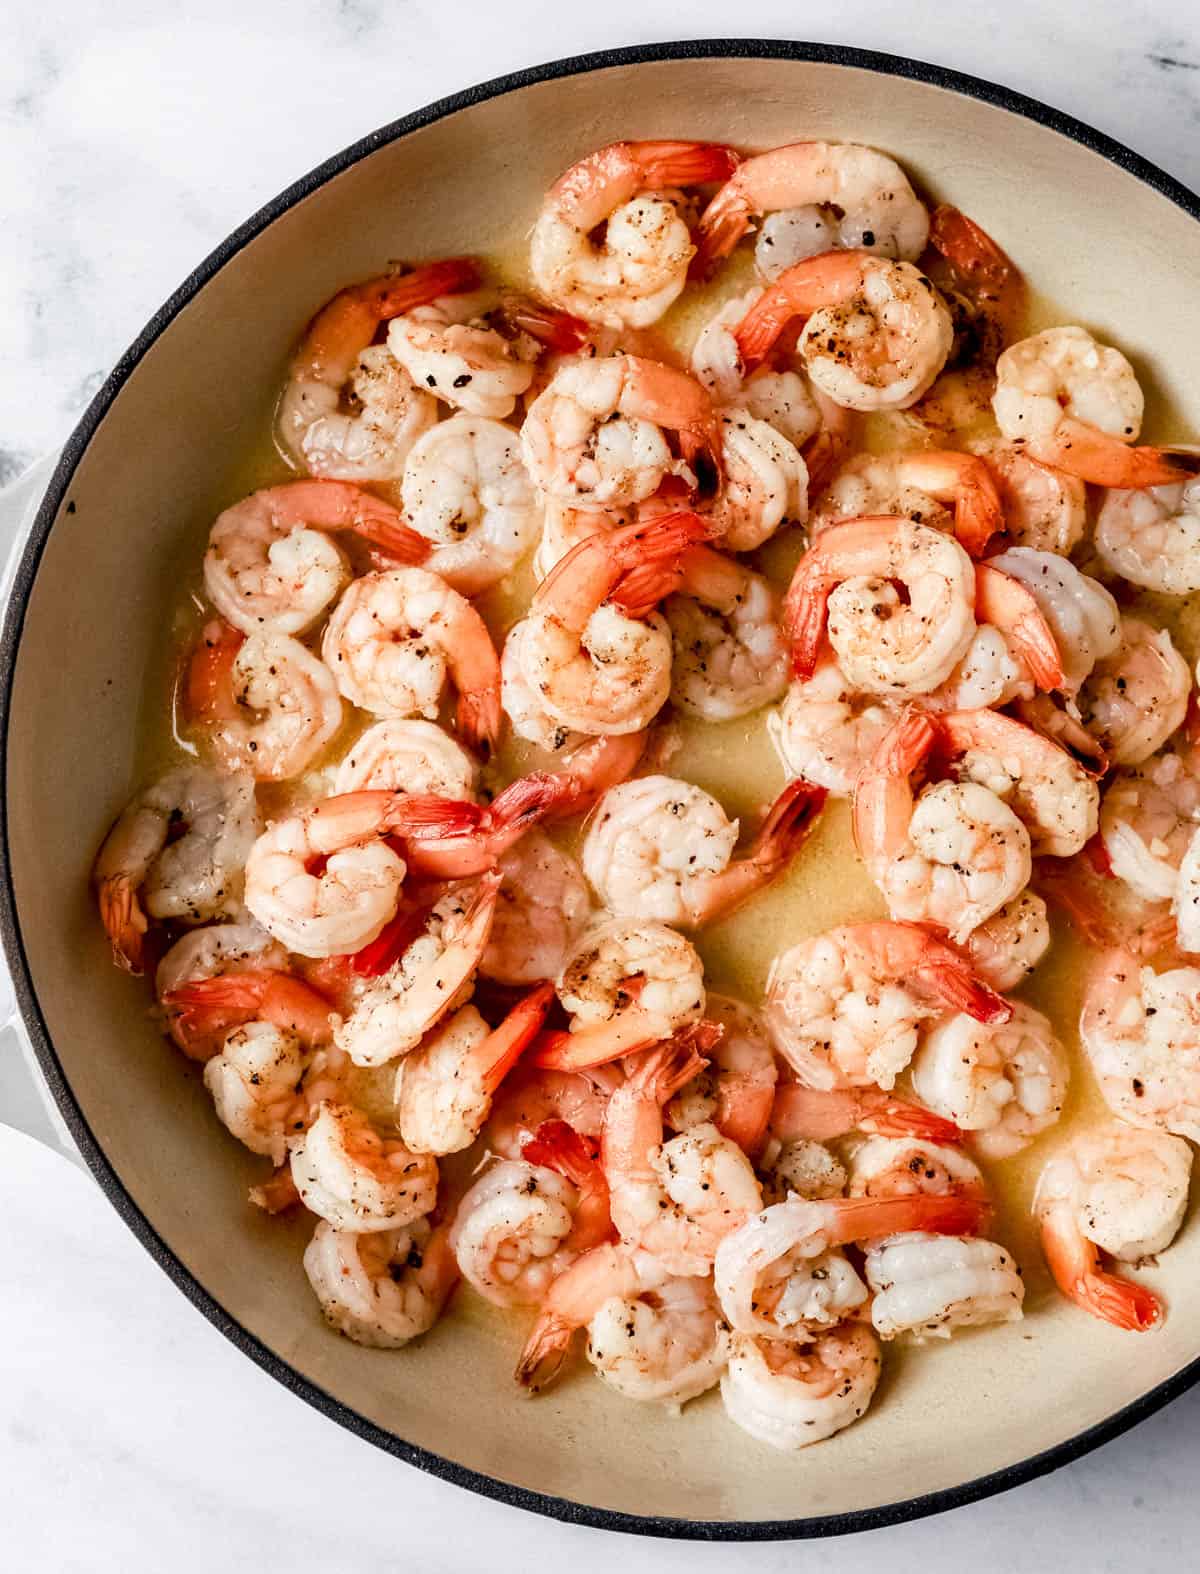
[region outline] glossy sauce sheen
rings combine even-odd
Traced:
[[[708,987],[757,1004],[773,958],[787,947],[838,924],[887,916],[882,900],[852,853],[849,805],[831,800],[814,834],[788,874],[738,912],[694,937],[705,964]],[[1081,1127],[1108,1116],[1079,1044],[1077,1026],[1089,953],[1052,909],[1053,943],[1033,976],[1014,993],[1049,1016],[1071,1059],[1072,1079],[1061,1121],[1015,1158],[985,1165],[997,1208],[989,1233],[1014,1252],[1027,1283],[1026,1318],[1052,1290],[1030,1214],[1034,1188],[1045,1159]],[[174,722],[174,692],[180,664],[206,617],[200,569],[209,526],[219,511],[255,489],[297,477],[273,444],[271,410],[264,410],[257,440],[233,458],[221,485],[179,523],[180,594],[162,621],[161,658],[146,685],[138,762],[140,778],[149,779],[194,750]],[[669,723],[676,748],[662,769],[710,791],[749,832],[787,779],[767,731],[767,709],[746,718],[713,725],[678,717]],[[702,326],[724,301],[755,284],[750,248],[743,247],[706,289],[691,287],[656,327],[685,361]],[[1167,628],[1190,663],[1200,654],[1200,602],[1143,594],[1128,608]],[[475,602],[500,648],[506,630],[524,614],[535,583],[528,562]],[[1142,442],[1184,442],[1188,437],[1136,360],[1137,345],[1120,345],[1133,359],[1147,397]],[[326,772],[318,768],[297,783],[259,785],[259,800],[267,817],[330,791]],[[482,779],[493,792],[514,777],[551,761],[534,746],[510,737]],[[800,530],[788,530],[747,559],[784,588],[804,542]],[[877,453],[914,445],[913,427],[901,416],[867,417],[861,445]],[[367,1112],[384,1119],[390,1112],[394,1067],[360,1075],[356,1092]],[[489,257],[489,278],[517,288],[529,288],[524,240]],[[1030,292],[1026,332],[1074,320],[1069,312]],[[357,711],[328,751],[327,765],[336,764],[371,718]],[[449,1182],[475,1165],[473,1151],[447,1166]],[[552,832],[566,847],[577,848],[583,828]],[[995,433],[989,421],[960,431],[960,439]],[[372,488],[398,502],[398,488]],[[919,1353],[906,1348],[901,1358],[906,1363]],[[319,650],[319,636],[306,641]]]

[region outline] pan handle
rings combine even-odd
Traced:
[[[81,1157],[39,1071],[25,1027],[18,1011],[12,984],[0,952],[0,1121],[35,1138],[85,1168]],[[0,491],[0,612],[6,604],[15,566],[38,505],[58,459],[55,453],[34,464],[14,483]]]

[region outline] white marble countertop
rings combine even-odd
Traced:
[[[934,59],[1031,93],[1113,134],[1190,184],[1200,188],[1200,20],[1193,0],[1096,0],[1086,9],[1011,0],[1001,9],[930,7],[923,21],[882,0],[841,0],[824,26],[789,0],[754,0],[739,8],[697,0],[681,12],[614,0],[590,13],[538,0],[406,0],[204,0],[170,16],[147,0],[44,0],[0,13],[0,213],[0,484],[63,438],[112,363],[173,287],[233,226],[303,171],[375,126],[456,88],[540,60],[653,37],[802,35]],[[1125,1437],[1052,1477],[944,1517],[811,1548],[670,1546],[552,1524],[462,1493],[377,1453],[290,1397],[214,1332],[161,1275],[86,1177],[65,1161],[0,1127],[0,1505],[5,1567],[100,1571],[280,1567],[297,1574],[402,1565],[435,1571],[568,1560],[573,1570],[721,1567],[770,1571],[817,1561],[840,1574],[918,1563],[931,1574],[973,1568],[1075,1572],[1189,1566],[1200,1521],[1193,1469],[1200,1454],[1200,1390]]]

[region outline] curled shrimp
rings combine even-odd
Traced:
[[[251,1152],[267,1156],[276,1167],[284,1161],[292,1132],[297,1090],[309,1059],[297,1035],[268,1021],[249,1022],[228,1032],[220,1051],[205,1063],[204,1082],[213,1098],[215,1111],[222,1125]]]
[[[304,1268],[328,1324],[354,1342],[371,1348],[398,1349],[429,1331],[437,1321],[460,1276],[445,1226],[434,1228],[423,1218],[396,1230],[366,1234],[338,1229],[321,1219],[303,1257]]]
[[[788,523],[804,523],[808,510],[808,473],[805,461],[792,442],[765,419],[759,419],[743,408],[721,411],[718,420],[720,440],[720,486],[705,515],[726,550],[748,552],[763,544]]]
[[[538,589],[521,632],[517,658],[519,669],[539,708],[563,728],[589,735],[619,735],[643,730],[667,700],[671,680],[671,640],[664,621],[653,615],[643,621],[604,603],[629,571],[672,566],[684,549],[706,533],[704,523],[691,513],[672,514],[584,540],[563,559]]]
[[[846,678],[858,689],[885,694],[927,693],[945,681],[968,649],[975,631],[975,569],[958,541],[930,527],[891,517],[847,521],[822,533],[800,561],[786,596],[785,619],[793,640],[793,672],[806,679],[815,671],[827,618],[830,643]],[[903,601],[893,582],[903,584],[907,599]]]
[[[556,986],[560,1001],[571,1017],[570,1032],[545,1035],[533,1058],[536,1065],[554,1070],[575,1071],[600,1066],[700,1022],[704,1009],[703,964],[689,940],[660,921],[602,917],[585,931],[565,961]]]
[[[1200,479],[1137,490],[1112,490],[1107,493],[1097,518],[1094,539],[1098,554],[1111,569],[1132,583],[1155,592],[1175,596],[1189,595],[1200,587]]]
[[[405,795],[380,791],[364,791],[334,796],[278,821],[254,843],[246,864],[246,904],[264,928],[298,955],[319,958],[355,952],[376,938],[395,913],[407,865],[381,838],[396,827],[398,817],[407,812]]]
[[[1097,958],[1086,990],[1079,1033],[1103,1098],[1115,1116],[1137,1127],[1162,1130],[1200,1142],[1200,967],[1179,967],[1160,972],[1141,964],[1129,949],[1114,949]]]
[[[583,870],[608,910],[621,917],[654,919],[694,928],[729,912],[783,872],[810,834],[826,794],[799,780],[788,785],[767,814],[757,837],[741,858],[734,858],[739,822],[729,820],[715,798],[689,783],[658,775],[642,777],[613,788],[602,799],[590,824],[582,853]]]
[[[278,967],[265,966],[262,952],[258,955],[259,967],[234,967],[232,955],[219,960],[198,977],[193,973],[161,992],[161,1003],[170,1024],[172,1036],[190,1058],[204,1061],[221,1050],[230,1031],[248,1024],[266,1025],[311,1049],[328,1044],[331,1038],[330,1003],[320,992]],[[250,1044],[246,1051],[253,1054],[255,1046]]]
[[[468,1005],[440,1024],[418,1047],[404,1057],[397,1071],[394,1097],[397,1125],[403,1140],[414,1151],[440,1155],[461,1151],[473,1144],[487,1118],[495,1092],[540,1027],[554,995],[553,984],[546,983],[535,988],[511,1010],[497,1029],[491,1029],[473,1006]]]
[[[246,771],[257,780],[286,780],[303,774],[341,729],[344,708],[331,671],[299,641],[285,634],[256,634],[245,637],[226,623],[215,620],[206,625],[190,659],[184,681],[184,704],[225,772]]]
[[[919,1023],[948,1011],[964,1011],[982,1021],[1007,1021],[1011,1007],[977,978],[962,955],[916,924],[875,922],[840,927],[794,946],[774,959],[768,979],[764,1016],[778,1052],[812,1088],[823,1090],[878,1087],[889,1091],[916,1051]]]
[[[418,388],[385,346],[372,343],[386,320],[446,295],[476,288],[479,270],[470,258],[456,258],[430,264],[403,275],[387,275],[342,290],[315,315],[296,354],[277,410],[276,427],[282,447],[313,475],[360,483],[398,479],[411,444],[436,420],[436,403],[426,390]]]
[[[180,986],[233,972],[287,970],[288,952],[251,918],[244,921],[210,925],[186,932],[161,959],[155,972],[155,995],[164,1012],[164,1026],[175,1044],[192,1058],[205,1059],[219,1050],[230,1023],[217,1020],[208,1034],[199,1033],[164,1003],[168,995]]]
[[[183,766],[167,773],[136,796],[113,825],[98,854],[93,871],[100,913],[117,964],[129,972],[141,973],[145,959],[144,940],[151,918],[196,924],[239,912],[244,882],[243,871],[260,828],[252,777],[244,774],[220,775],[202,766]]]
[[[752,1167],[743,1150],[710,1125],[698,1125],[664,1143],[663,1106],[700,1071],[703,1062],[691,1043],[669,1041],[646,1054],[610,1097],[603,1126],[601,1157],[609,1188],[612,1220],[624,1244],[649,1253],[667,1273],[707,1276],[719,1241],[761,1206],[761,1192]]]
[[[936,735],[932,721],[919,711],[906,710],[857,781],[854,796],[854,838],[871,878],[884,896],[893,918],[934,923],[959,942],[1026,887],[1032,872],[1030,833],[1015,812],[993,791],[975,781],[939,782],[914,795],[910,777],[932,749]]]
[[[794,1451],[829,1438],[859,1419],[868,1409],[882,1369],[878,1340],[869,1328],[859,1323],[849,1323],[819,1335],[812,1343],[801,1345],[743,1335],[731,1339],[727,1370],[721,1381],[722,1400],[727,1418],[757,1440],[780,1450]]]
[[[496,902],[499,877],[492,872],[472,884],[454,888],[432,906],[393,965],[368,981],[348,1015],[335,1029],[335,1042],[358,1066],[379,1066],[411,1051],[440,1020],[469,998],[473,976],[486,946]],[[447,1051],[454,1052],[454,1041],[447,1040]]]
[[[1034,457],[1087,481],[1106,487],[1140,488],[1184,481],[1200,467],[1200,458],[1160,448],[1134,446],[1141,427],[1145,401],[1132,367],[1120,351],[1096,341],[1085,329],[1075,326],[1052,327],[1010,346],[998,359],[993,409],[1003,437],[1022,443]]]
[[[530,264],[535,284],[553,303],[590,321],[615,327],[644,327],[656,321],[683,291],[694,249],[687,226],[668,190],[727,179],[737,165],[737,154],[720,144],[674,141],[646,141],[609,144],[571,166],[548,191],[531,238]],[[603,225],[603,241],[596,244],[592,233]]]
[[[478,765],[444,729],[428,721],[412,719],[389,719],[374,723],[359,736],[339,764],[333,785],[335,794],[375,790],[439,796],[454,800],[473,800],[478,786]]]
[[[873,1245],[865,1258],[866,1277],[873,1293],[871,1317],[875,1331],[886,1340],[908,1331],[917,1343],[929,1338],[949,1338],[956,1328],[1022,1319],[1025,1287],[1014,1259],[1001,1245],[989,1240],[956,1235],[908,1232],[891,1236]]]
[[[896,707],[878,696],[861,693],[846,677],[831,651],[824,649],[810,678],[791,683],[781,706],[767,718],[769,731],[789,774],[803,778],[839,797],[850,797],[859,774],[896,721]]]
[[[525,985],[558,976],[566,957],[587,922],[591,904],[586,881],[577,862],[537,829],[503,854],[498,863],[501,881],[490,937],[478,968],[483,976],[509,985]]]
[[[509,426],[478,416],[460,414],[436,425],[413,446],[405,465],[401,493],[405,511],[413,528],[432,545],[425,565],[463,595],[474,596],[510,573],[533,546],[539,529],[540,513],[521,455],[518,434]]]
[[[723,1237],[716,1250],[713,1279],[722,1311],[733,1332],[764,1338],[803,1340],[810,1331],[834,1326],[862,1306],[869,1296],[866,1287],[840,1248],[853,1242],[885,1237],[909,1230],[958,1234],[974,1229],[982,1212],[977,1201],[952,1195],[914,1194],[881,1198],[835,1198],[819,1202],[793,1198],[757,1212]]]
[[[709,1285],[701,1278],[670,1275],[651,1259],[617,1245],[600,1245],[583,1255],[553,1283],[528,1338],[516,1370],[517,1381],[535,1392],[545,1388],[561,1372],[575,1330],[588,1326],[588,1358],[600,1376],[629,1398],[679,1406],[715,1385],[725,1366],[728,1339]]]
[[[1068,857],[1080,851],[1098,829],[1099,791],[1094,781],[1066,750],[1017,720],[988,709],[952,712],[939,717],[940,745],[952,762],[958,780],[983,784],[1015,811],[1030,833],[1032,854]]]
[[[985,461],[991,471],[999,497],[1005,535],[1011,545],[1067,556],[1083,537],[1087,526],[1086,487],[1081,479],[1031,457],[1020,445],[996,438],[972,442],[971,451]]]
[[[1042,683],[1042,687],[1061,687],[1068,695],[1075,695],[1097,662],[1113,653],[1120,639],[1120,616],[1114,599],[1104,587],[1056,553],[1015,546],[989,560],[987,567],[1019,582],[1033,599],[1051,633],[1063,665],[1058,683]]]
[[[340,692],[354,704],[381,717],[437,716],[442,691],[448,675],[458,691],[456,723],[466,745],[489,749],[498,739],[501,718],[499,661],[485,623],[469,602],[438,576],[419,568],[405,568],[361,576],[346,591],[325,628],[321,655],[334,674]]]
[[[870,516],[904,517],[940,529],[950,529],[971,556],[980,556],[994,535],[1006,528],[1000,494],[991,468],[981,457],[956,451],[931,449],[878,455],[857,455],[837,472],[823,496],[820,508],[812,521],[814,536],[842,519]]]
[[[381,1136],[362,1112],[343,1103],[322,1102],[309,1129],[292,1145],[290,1163],[293,1178],[304,1206],[337,1229],[354,1233],[374,1233],[403,1228],[428,1214],[435,1206],[438,1170],[434,1157],[413,1154],[398,1140]]]
[[[426,305],[418,306],[390,320],[387,336],[387,349],[417,387],[428,390],[444,403],[471,416],[499,420],[509,415],[533,381],[535,368],[519,339],[511,339],[479,314],[481,302],[476,296],[443,297]]]
[[[407,526],[395,508],[350,482],[307,480],[259,490],[224,511],[213,524],[204,560],[204,588],[220,615],[243,633],[302,634],[316,623],[350,579],[349,563],[333,536],[344,531],[361,537],[400,563],[419,563],[429,554],[429,543]]]
[[[788,682],[789,652],[780,627],[780,597],[767,580],[743,565],[707,547],[693,545],[679,559],[680,591],[666,599],[662,609],[671,630],[674,653],[670,695],[677,708],[704,721],[718,721],[744,716],[781,697]]]
[[[1138,896],[1149,902],[1174,900],[1179,890],[1182,864],[1200,821],[1200,762],[1190,747],[1164,749],[1135,768],[1118,769],[1104,789],[1099,818],[1100,837],[1113,875],[1127,883]]]
[[[1127,1331],[1146,1331],[1161,1323],[1164,1308],[1149,1289],[1100,1269],[1100,1253],[1133,1265],[1167,1248],[1181,1227],[1187,1205],[1192,1157],[1188,1144],[1179,1138],[1114,1122],[1076,1136],[1070,1145],[1053,1156],[1041,1173],[1034,1205],[1048,1265],[1061,1293],[1092,1315]]]
[[[1138,618],[1123,616],[1119,622],[1119,643],[1097,663],[1078,694],[1078,708],[1084,724],[1097,739],[1111,764],[1127,766],[1142,764],[1152,756],[1183,723],[1192,689],[1192,672],[1165,630],[1160,630]]]
[[[526,1143],[527,1159],[503,1161],[486,1170],[460,1201],[450,1236],[464,1278],[488,1301],[501,1307],[540,1304],[552,1284],[580,1255],[611,1237],[607,1184],[601,1168],[577,1133],[562,1121],[548,1121]]]
[[[1068,1059],[1047,1018],[1022,1002],[1014,1002],[1008,1022],[984,1025],[961,1013],[930,1027],[912,1063],[912,1088],[925,1105],[973,1134],[977,1151],[985,1158],[1000,1159],[1019,1152],[1060,1118],[1069,1080]]]
[[[1046,903],[1037,893],[1027,889],[1006,903],[982,924],[973,929],[964,942],[964,950],[977,976],[997,991],[1005,992],[1014,989],[1032,973],[1049,948],[1051,935]]]
[[[708,392],[686,373],[644,357],[623,353],[603,358],[565,361],[529,408],[520,432],[525,465],[536,487],[550,498],[582,508],[598,509],[628,506],[651,498],[668,475],[680,475],[689,483],[695,480],[687,464],[674,458],[663,429],[677,433],[686,453],[717,442],[715,418]]]
[[[706,273],[719,258],[729,255],[755,219],[763,219],[755,252],[760,271],[770,280],[803,259],[843,248],[913,262],[924,250],[929,234],[929,212],[917,198],[902,168],[887,155],[857,144],[810,141],[781,146],[741,162],[701,216],[698,270]]]
[[[774,1102],[778,1072],[771,1043],[759,1014],[739,1000],[709,993],[705,1007],[706,1019],[725,1029],[722,1037],[706,1049],[707,1064],[671,1098],[665,1108],[665,1119],[677,1133],[709,1122],[720,1132],[753,1157],[763,1148]]]
[[[951,317],[937,290],[911,263],[891,261],[860,249],[826,253],[793,265],[778,276],[749,311],[735,333],[742,362],[749,371],[760,362],[792,320],[806,319],[796,350],[811,381],[841,407],[863,411],[909,408],[930,388],[947,360],[954,339]]]

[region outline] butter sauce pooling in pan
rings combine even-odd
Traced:
[[[528,1331],[517,1380],[537,1390],[580,1355],[626,1397],[678,1406],[718,1385],[730,1419],[767,1445],[797,1449],[840,1431],[867,1408],[891,1340],[928,1344],[967,1325],[1026,1316],[1055,1288],[1119,1328],[1151,1330],[1166,1313],[1141,1262],[1169,1246],[1187,1203],[1200,997],[1200,768],[1193,688],[1200,490],[1190,454],[1135,445],[1183,438],[1122,357],[1035,295],[977,221],[921,201],[891,157],[851,145],[799,144],[750,159],[709,144],[635,142],[591,154],[550,189],[532,235],[485,259],[446,259],[345,289],[304,330],[278,407],[197,526],[145,709],[144,791],[112,830],[95,866],[100,909],[120,963],[151,976],[170,1038],[203,1069],[219,1120],[264,1160],[258,1206],[316,1215],[304,1267],[330,1324],[356,1341],[395,1349],[430,1329],[451,1297],[480,1297]]]

